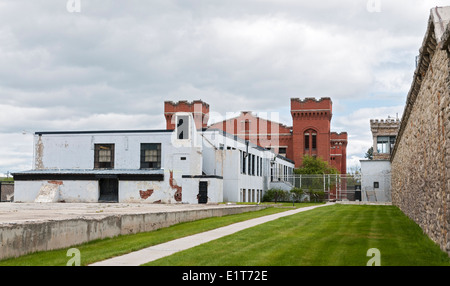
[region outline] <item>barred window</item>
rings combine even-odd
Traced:
[[[152,168],[161,168],[161,144],[159,143],[142,143],[141,146],[141,169]]]
[[[109,168],[114,168],[114,144],[95,144],[94,159],[94,168],[96,169]]]

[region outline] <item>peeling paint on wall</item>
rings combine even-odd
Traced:
[[[37,196],[35,200],[35,202],[40,203],[57,202],[59,197],[59,185],[57,184],[53,184],[49,183],[51,184],[45,184],[41,187]]]
[[[177,202],[181,202],[182,200],[182,187],[175,184],[174,185],[173,175],[173,171],[168,171],[170,172],[170,176],[169,183],[171,188],[176,190],[175,195],[174,193],[174,198]]]
[[[153,189],[149,189],[145,191],[140,190],[139,192],[140,196],[142,199],[146,199],[150,197],[153,193],[154,191]]]

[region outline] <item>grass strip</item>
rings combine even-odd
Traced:
[[[396,206],[342,205],[334,205],[305,212],[282,218],[257,226],[233,234],[146,264],[164,266],[365,266],[372,256],[367,256],[367,251],[372,248],[377,248],[380,252],[380,262],[382,266],[430,266],[441,265],[450,266],[450,260],[447,254],[425,235],[418,225],[407,217]]]

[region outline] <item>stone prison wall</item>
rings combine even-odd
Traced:
[[[430,20],[428,31],[422,47],[419,61],[412,86],[408,96],[397,140],[391,160],[392,176],[392,202],[421,227],[426,234],[450,255],[450,76],[449,72],[450,68],[448,40],[449,26],[441,42],[437,41],[433,31],[433,24]]]

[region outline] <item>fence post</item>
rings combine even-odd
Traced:
[[[326,184],[325,179],[326,177],[324,173],[323,175],[323,190],[324,194],[326,190]]]
[[[335,190],[335,200],[337,200],[338,188],[339,188],[338,183],[338,176],[336,173],[335,177],[335,181],[336,185]]]
[[[330,200],[330,184],[331,186],[330,174],[328,174],[328,197]]]

